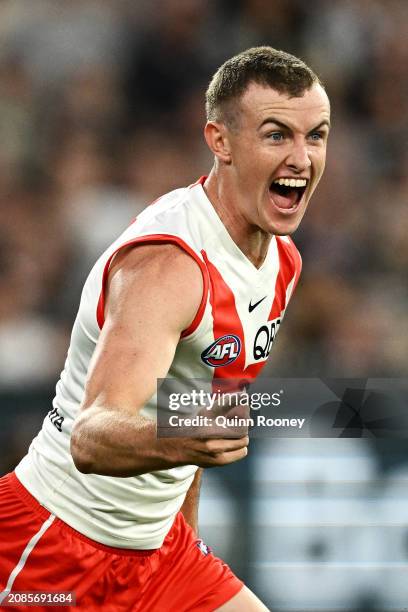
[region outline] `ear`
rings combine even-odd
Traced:
[[[231,163],[231,152],[230,143],[228,135],[228,130],[223,123],[209,121],[206,124],[204,130],[204,135],[208,146],[215,156],[221,161],[227,164]]]

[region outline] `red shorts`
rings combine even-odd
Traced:
[[[73,591],[76,596],[76,607],[36,606],[45,612],[52,610],[74,610],[114,612],[212,612],[239,592],[243,584],[222,561],[208,552],[179,512],[161,548],[147,551],[113,548],[96,542],[81,534],[53,515],[37,502],[12,473],[0,479],[0,607],[5,606],[4,595],[6,590],[32,592]],[[9,609],[32,611],[32,607],[21,605]]]

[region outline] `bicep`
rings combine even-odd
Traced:
[[[181,333],[193,319],[201,301],[203,284],[200,270],[192,258],[175,245],[142,245],[122,254],[113,264],[110,273],[105,313],[105,320],[91,364],[86,387],[83,408],[93,405],[107,407],[133,414],[156,392],[157,379],[165,377],[172,362]]]

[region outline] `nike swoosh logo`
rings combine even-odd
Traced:
[[[264,296],[263,298],[258,301],[254,304],[252,305],[250,300],[250,303],[248,309],[249,312],[251,313],[261,302],[265,300],[267,296]]]

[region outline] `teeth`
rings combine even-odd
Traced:
[[[278,184],[283,186],[292,187],[305,187],[307,183],[306,179],[283,178],[282,178],[281,178],[274,180],[274,184]]]

